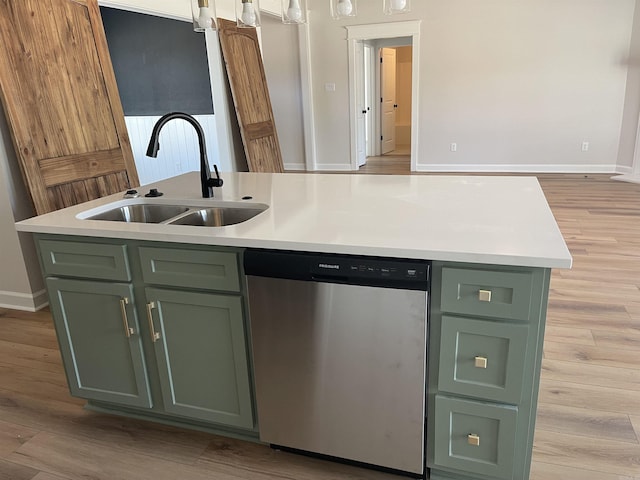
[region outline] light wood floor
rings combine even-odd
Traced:
[[[612,181],[605,175],[543,175],[538,177],[574,258],[574,269],[553,271],[539,406],[531,480],[640,480],[640,185]],[[0,480],[40,480],[185,479],[232,480],[236,479],[343,480],[369,479],[394,480],[398,477],[273,451],[264,446],[85,411],[82,402],[69,396],[48,311],[33,314],[0,309]],[[372,173],[408,173],[408,157],[372,159],[363,170]]]

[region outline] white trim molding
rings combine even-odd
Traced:
[[[351,170],[358,171],[357,132],[357,113],[356,56],[356,43],[360,41],[388,38],[405,37],[412,37],[412,114],[411,137],[411,171],[418,171],[417,161],[419,121],[419,92],[420,30],[421,20],[374,24],[346,26],[348,47],[349,89],[350,133],[350,148]]]
[[[35,312],[45,307],[49,304],[47,292],[44,289],[31,294],[22,293],[18,292],[0,291],[0,308],[6,308],[16,310]]]
[[[315,128],[313,98],[313,87],[311,59],[311,44],[308,24],[298,25],[299,56],[300,66],[300,81],[302,100],[302,106],[304,137],[305,161],[306,171],[314,171],[317,167],[316,139]],[[308,22],[312,12],[307,12]]]
[[[629,170],[624,174],[619,176],[612,177],[613,180],[621,181],[640,184],[640,122],[639,120],[636,136],[635,146],[632,167],[618,167],[618,173],[623,173],[620,171],[624,168]]]
[[[424,172],[440,173],[445,172],[458,173],[462,172],[467,173],[477,172],[494,173],[559,173],[609,174],[616,173],[622,173],[621,167],[614,165],[569,165],[571,164],[559,165],[527,164],[520,165],[512,164],[422,164],[417,166],[417,171]]]
[[[320,171],[352,171],[352,168],[351,164],[347,164],[341,163],[343,164],[325,164],[317,165],[317,170]]]

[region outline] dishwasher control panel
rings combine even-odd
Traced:
[[[353,279],[385,279],[426,281],[428,272],[428,264],[419,262],[386,260],[380,259],[367,259],[360,257],[355,258],[341,257],[329,257],[325,258],[319,257],[311,266],[311,273],[332,276],[343,276]]]
[[[319,253],[253,249],[249,249],[244,252],[244,267],[246,275],[320,282],[338,283],[391,288],[405,288],[413,290],[428,290],[430,262],[425,260],[399,259],[392,258]]]

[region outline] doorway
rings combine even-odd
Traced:
[[[381,111],[379,121],[381,126],[380,147],[379,155],[410,156],[411,140],[412,82],[411,78],[412,70],[412,45],[388,47],[379,48],[380,76],[372,78],[375,82],[379,77],[380,87]]]
[[[366,161],[365,157],[382,155],[382,152],[397,154],[397,141],[400,136],[403,142],[403,153],[410,156],[411,171],[416,171],[418,142],[417,134],[419,121],[417,104],[418,100],[419,74],[419,40],[420,21],[410,21],[347,27],[349,48],[349,84],[351,141],[351,170],[358,170]],[[398,47],[409,47],[401,53],[403,61],[409,56],[409,72],[404,84],[410,95],[403,99],[404,107],[402,123],[397,120],[400,106],[396,93],[397,73],[388,76],[386,83],[382,80],[383,70],[380,66],[379,52],[391,51],[395,56],[397,70]],[[386,87],[392,93],[390,101],[385,102],[383,92]],[[397,129],[400,124],[405,128]],[[370,65],[373,58],[374,66]]]

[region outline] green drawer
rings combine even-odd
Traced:
[[[496,405],[452,398],[436,395],[435,402],[435,439],[434,466],[457,470],[504,479],[513,479],[514,463],[516,423],[518,412],[516,407]]]
[[[511,319],[528,320],[530,312],[532,291],[532,272],[513,272],[454,268],[443,267],[442,275],[441,310],[445,312]]]
[[[165,248],[141,247],[139,251],[144,282],[150,284],[175,286],[211,290],[239,292],[240,286],[237,257],[236,253]]]
[[[119,281],[131,281],[131,275],[127,258],[127,246],[119,245],[48,240],[40,240],[39,245],[43,268],[45,276],[68,276]]]
[[[508,403],[519,403],[522,395],[525,362],[529,325],[513,324],[448,316],[442,316],[438,385],[439,390],[463,395],[472,396]]]

